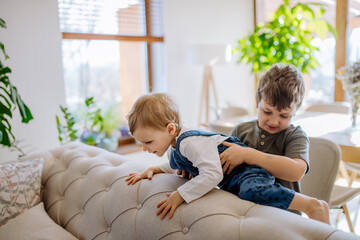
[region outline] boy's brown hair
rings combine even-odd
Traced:
[[[260,80],[258,88],[256,94],[256,99],[257,105],[262,99],[272,106],[276,106],[279,111],[287,107],[292,108],[296,111],[301,105],[304,97],[305,89],[304,82],[301,73],[295,66],[288,64],[283,64],[281,63],[272,65],[270,69],[266,71]]]
[[[131,111],[127,116],[128,123],[130,132],[133,133],[139,126],[152,128],[162,130],[170,123],[174,123],[178,132],[181,130],[180,119],[178,107],[173,101],[169,95],[161,93],[157,93],[153,94],[144,95],[138,98],[132,107]]]

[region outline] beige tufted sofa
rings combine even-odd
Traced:
[[[172,220],[167,219],[161,220],[155,215],[157,203],[166,197],[165,193],[173,191],[187,180],[178,176],[166,174],[157,174],[151,181],[143,180],[134,185],[128,186],[125,179],[130,172],[145,170],[149,165],[159,164],[160,159],[135,159],[113,153],[94,147],[79,143],[72,143],[67,145],[28,156],[25,160],[41,157],[45,159],[42,178],[43,190],[43,201],[48,215],[57,223],[78,239],[110,240],[145,239],[274,239],[360,239],[358,236],[338,230],[328,225],[293,214],[286,211],[270,207],[262,206],[240,199],[236,196],[216,188],[203,197],[189,204],[182,204],[177,210]]]

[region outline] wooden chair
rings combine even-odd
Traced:
[[[220,119],[224,119],[236,117],[244,116],[249,114],[247,110],[246,109],[241,107],[229,106],[230,107],[225,107],[220,109],[219,118]]]
[[[311,105],[306,108],[305,107],[305,111],[326,112],[341,113],[346,114],[350,113],[351,109],[350,104],[346,102],[335,102],[331,103],[327,103],[315,104]]]
[[[305,175],[301,181],[301,192],[306,195],[327,201],[330,208],[341,208],[345,214],[350,231],[354,232],[353,225],[347,207],[346,203],[360,194],[360,188],[354,188],[335,185],[335,181],[338,173],[341,153],[339,146],[331,141],[323,138],[309,137],[310,141],[309,157],[310,165],[310,171]]]
[[[359,152],[354,155],[354,149],[345,146],[341,146],[341,151],[342,153],[339,172],[343,178],[347,180],[349,186],[351,186],[356,178],[360,173],[360,164],[358,163],[354,163],[350,156],[355,157],[353,156],[357,155],[360,162],[360,150],[355,150]],[[334,103],[329,103],[315,104],[311,105],[305,109],[305,111],[326,112],[340,113],[347,114],[351,112],[351,105],[347,102],[332,102]],[[353,153],[348,154],[350,150]]]

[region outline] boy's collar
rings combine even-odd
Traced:
[[[279,132],[272,134],[264,130],[260,129],[258,124],[258,120],[256,118],[256,133],[262,135],[260,134],[264,134],[266,136],[275,136],[287,130],[290,126],[289,124],[289,127]]]

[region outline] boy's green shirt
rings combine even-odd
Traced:
[[[240,141],[244,143],[248,146],[258,150],[266,153],[280,155],[288,157],[293,159],[296,158],[303,159],[307,164],[307,168],[306,173],[309,169],[309,140],[305,132],[301,129],[300,125],[296,127],[291,124],[288,128],[281,132],[276,134],[271,134],[258,128],[258,120],[254,120],[252,121],[239,124],[233,128],[230,134],[232,136],[238,137]],[[296,192],[300,192],[300,186],[299,182],[291,182],[276,178],[276,182],[280,183],[283,186],[295,190]]]

